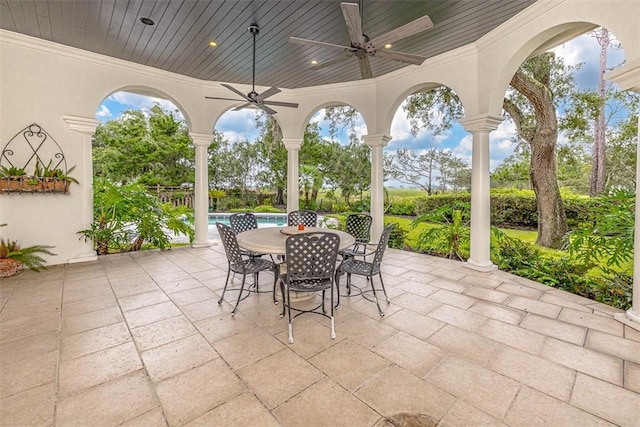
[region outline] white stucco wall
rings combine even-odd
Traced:
[[[418,89],[446,85],[454,89],[463,102],[467,115],[500,114],[501,101],[509,79],[521,61],[539,47],[560,34],[584,23],[607,26],[623,44],[629,62],[640,59],[640,0],[618,0],[611,2],[596,0],[541,0],[475,43],[428,60],[421,66],[411,66],[376,79],[319,87],[289,90],[277,95],[277,100],[300,103],[298,110],[281,108],[276,117],[287,139],[301,138],[309,118],[320,108],[338,103],[354,106],[363,115],[369,134],[388,135],[394,114],[404,98]],[[229,96],[228,91],[216,82],[202,81],[0,30],[0,147],[4,146],[15,133],[34,122],[46,129],[64,150],[69,166],[77,165],[73,175],[79,178],[83,176],[82,134],[70,130],[62,118],[66,115],[94,118],[98,107],[105,97],[118,90],[126,90],[166,97],[182,110],[191,133],[210,134],[218,118],[234,104],[230,102],[205,100],[204,96]],[[8,223],[0,231],[0,235],[20,240],[24,245],[41,244],[53,245],[58,256],[47,259],[52,264],[71,262],[87,252],[89,244],[79,240],[76,231],[90,226],[82,219],[83,187],[92,184],[84,179],[79,185],[73,184],[69,195],[0,194],[0,223]]]

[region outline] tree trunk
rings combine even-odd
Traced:
[[[138,251],[140,250],[145,239],[144,236],[140,235],[139,235],[134,242],[131,249],[133,251]]]
[[[276,200],[274,201],[274,205],[284,205],[284,189],[280,187],[277,187],[276,190]]]
[[[531,157],[530,176],[535,195],[538,215],[538,231],[537,244],[545,247],[560,248],[564,236],[568,230],[566,216],[557,182],[555,167],[555,146],[557,135],[557,131],[554,136],[542,135],[535,137],[531,146],[532,153]]]
[[[605,148],[606,144],[605,137],[605,88],[605,82],[604,75],[606,71],[607,52],[607,48],[609,44],[609,32],[604,28],[596,31],[596,38],[600,47],[599,70],[598,95],[602,102],[599,107],[599,111],[594,124],[594,140],[592,158],[592,169],[590,185],[590,196],[596,196],[604,193],[606,185]]]
[[[558,128],[555,107],[553,103],[553,95],[547,86],[518,70],[511,81],[510,85],[528,99],[534,107],[536,114],[536,122],[535,129],[527,136],[522,128],[523,113],[515,105],[506,99],[503,105],[505,109],[513,119],[519,133],[531,145],[531,156],[530,177],[535,194],[538,214],[538,231],[537,244],[545,247],[560,248],[564,236],[568,230],[566,216],[556,178],[556,156],[555,149],[558,133]],[[541,76],[540,80],[548,82],[548,74]]]

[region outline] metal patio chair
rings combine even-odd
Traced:
[[[331,322],[331,338],[335,340],[334,303],[334,283],[336,263],[340,240],[338,235],[328,232],[313,232],[293,235],[287,238],[285,246],[286,260],[286,273],[280,277],[281,290],[283,302],[282,318],[285,314],[285,307],[288,311],[288,318],[289,344],[294,342],[292,327],[292,321],[297,317],[305,313],[315,313],[329,318]],[[298,292],[322,292],[322,302],[317,306],[309,310],[291,307],[291,291]],[[325,304],[325,292],[330,289],[330,315],[327,315]],[[298,311],[296,315],[292,317],[291,310]]]
[[[317,227],[317,213],[313,211],[303,210],[296,210],[288,213],[288,226],[296,226],[302,224],[306,227]]]
[[[236,235],[242,232],[258,228],[258,224],[257,219],[254,214],[250,213],[234,213],[229,218],[229,223],[231,228]],[[241,248],[242,254],[251,257],[261,257],[267,255],[263,253],[260,253],[247,250]]]
[[[217,228],[223,244],[227,258],[228,264],[228,270],[222,295],[217,304],[222,304],[226,291],[239,291],[239,295],[231,315],[233,316],[240,302],[249,296],[251,292],[259,292],[258,281],[260,272],[268,270],[272,271],[274,275],[273,296],[274,305],[276,303],[275,292],[278,275],[278,268],[275,263],[266,259],[259,257],[255,257],[243,258],[242,251],[237,242],[236,236],[231,227],[220,223],[216,223]],[[242,281],[239,288],[228,289],[229,279],[231,272],[235,274],[242,274]],[[254,284],[245,289],[246,276],[252,273],[254,280]]]
[[[373,260],[369,262],[352,257],[343,260],[336,270],[336,286],[338,293],[336,308],[340,305],[340,301],[339,284],[340,276],[346,273],[347,277],[347,286],[348,294],[351,295],[351,275],[353,274],[367,277],[368,281],[371,285],[371,290],[360,290],[360,292],[365,299],[376,303],[380,316],[384,318],[384,313],[381,309],[376,292],[378,290],[382,290],[388,305],[390,302],[385,289],[381,273],[380,266],[394,224],[391,224],[385,227],[375,250],[364,254],[366,256],[373,255]],[[373,275],[378,275],[381,283],[381,289],[376,289],[373,280]],[[372,292],[374,300],[368,298],[365,292]]]
[[[349,258],[356,256],[362,256],[366,255],[368,245],[370,238],[370,231],[372,223],[372,219],[371,215],[364,213],[359,213],[355,214],[351,214],[347,216],[344,230],[355,238],[356,243],[352,246],[339,252],[343,260]]]

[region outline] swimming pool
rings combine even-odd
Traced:
[[[258,223],[258,227],[262,227],[285,226],[287,223],[287,214],[281,213],[254,213]],[[229,217],[233,214],[229,213],[210,213],[208,217],[208,224],[211,226],[215,226],[216,222],[222,223],[229,226]]]

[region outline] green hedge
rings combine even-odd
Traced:
[[[537,228],[537,212],[534,192],[530,190],[491,190],[491,222],[494,226],[510,228],[526,228],[533,229]],[[411,197],[396,197],[391,199],[386,213],[392,215],[415,216],[431,212],[436,209],[456,203],[470,203],[470,193],[456,193],[440,195]],[[603,208],[603,199],[564,194],[563,198],[569,228],[574,229],[586,223],[592,222],[597,212]]]

